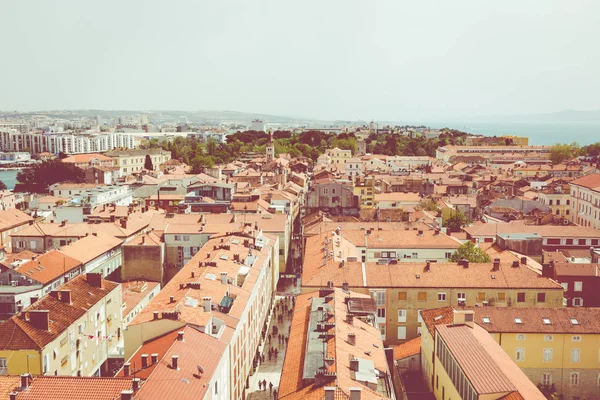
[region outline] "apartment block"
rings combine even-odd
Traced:
[[[100,274],[87,274],[75,277],[57,290],[52,291],[29,307],[0,325],[0,366],[3,366],[5,374],[19,374],[30,373],[34,375],[103,376],[106,372],[106,362],[111,351],[116,347],[121,335],[121,285],[104,279]]]
[[[426,327],[421,338],[421,357],[423,377],[437,400],[454,399],[507,399],[542,400],[546,398],[504,351],[485,329],[474,323],[474,312],[470,310],[453,310],[436,309],[424,311],[423,316]]]
[[[251,372],[263,329],[271,306],[279,275],[278,238],[248,226],[244,231],[214,235],[130,323],[125,334],[125,358],[129,359],[145,342],[188,325],[227,344],[229,358],[226,362],[230,372],[223,384],[229,399],[243,399],[246,394],[246,380]]]
[[[570,182],[571,208],[571,221],[579,225],[587,227],[592,227],[596,229],[600,229],[600,174],[590,174]]]
[[[329,256],[325,243],[321,241],[317,246],[306,246],[302,278],[302,289],[304,293],[315,290],[330,282],[337,287],[346,287],[353,291],[370,295],[377,303],[377,320],[384,342],[389,345],[395,345],[413,339],[422,333],[421,311],[428,309],[454,305],[474,306],[521,307],[563,307],[563,287],[557,282],[543,276],[535,269],[516,260],[510,264],[501,262],[497,259],[492,263],[468,263],[418,262],[387,264],[368,262],[350,261]]]
[[[111,150],[106,152],[105,155],[113,159],[114,165],[112,166],[119,168],[119,176],[122,177],[144,170],[146,155],[150,156],[153,166],[154,171],[160,170],[160,165],[171,159],[171,153],[160,149],[128,149]]]
[[[33,154],[43,153],[45,152],[55,154],[62,152],[66,154],[73,154],[96,153],[108,151],[117,148],[135,148],[135,138],[133,135],[124,133],[95,133],[91,134],[83,133],[48,133],[18,132],[10,130],[0,131],[0,149],[7,151],[25,151],[25,149]]]

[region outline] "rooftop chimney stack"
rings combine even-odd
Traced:
[[[356,337],[355,333],[351,332],[349,333],[348,334],[348,342],[349,344],[354,346],[356,342]]]
[[[130,375],[130,364],[131,363],[127,362],[123,364],[123,368],[124,376],[126,377]]]
[[[102,274],[98,273],[87,273],[86,276],[86,280],[89,285],[94,287],[101,288],[102,288],[102,283],[103,281]]]
[[[520,264],[519,265],[519,261],[513,261],[512,266],[512,268],[519,268]]]
[[[151,355],[151,361],[153,365],[157,363],[158,361],[158,353],[154,353],[152,354]]]
[[[350,370],[353,371],[358,371],[359,367],[359,363],[358,359],[354,358],[353,357],[350,361]]]
[[[175,300],[174,296],[170,296],[169,301],[170,299],[170,303],[174,303],[175,301]]]
[[[527,265],[527,257],[523,256],[520,260],[521,260],[521,264],[526,265]]]
[[[493,262],[493,271],[499,271],[500,269],[500,258],[495,258]]]
[[[158,311],[154,311],[153,314],[153,318],[154,320],[158,320],[159,318],[159,313]]]
[[[142,354],[141,357],[141,365],[142,369],[144,369],[148,367],[148,354]]]
[[[30,323],[34,328],[49,331],[49,310],[28,310]]]
[[[178,369],[178,360],[179,356],[177,355],[173,355],[172,358],[172,362],[171,367],[176,370]]]
[[[138,389],[139,391],[140,379],[141,378],[133,378],[132,381],[132,389],[135,393]]]
[[[203,307],[205,312],[210,312],[211,310],[211,297],[203,297]]]
[[[8,395],[10,396],[10,400],[16,400],[18,395],[18,392],[14,391],[16,392],[12,392]]]
[[[120,400],[131,400],[133,397],[133,390],[122,390],[121,393]]]
[[[226,272],[222,272],[220,273],[221,283],[223,284],[227,284],[228,282],[228,273]]]
[[[184,339],[184,331],[179,331],[178,333],[177,340],[179,341],[183,341]]]
[[[25,374],[21,374],[20,376],[21,384],[21,388],[23,388],[24,389],[29,387],[31,376],[31,375],[27,373]]]

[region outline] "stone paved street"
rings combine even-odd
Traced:
[[[269,383],[273,383],[273,389],[278,390],[280,377],[285,355],[286,345],[278,343],[278,338],[276,334],[273,338],[273,326],[277,327],[279,333],[288,336],[291,320],[284,311],[284,315],[283,322],[277,322],[277,312],[275,306],[271,313],[268,332],[271,333],[272,337],[270,344],[267,338],[261,346],[261,352],[265,357],[265,362],[259,365],[256,372],[250,378],[249,382],[250,386],[247,392],[248,394],[247,399],[251,400],[274,399],[273,394],[269,390]],[[299,289],[293,286],[289,280],[283,281],[282,279],[279,286],[284,290],[277,293],[274,304],[280,304],[279,311],[285,302],[285,297],[295,293],[299,293]],[[277,358],[268,359],[268,352],[271,347],[277,349],[278,353]],[[260,389],[258,383],[263,380],[267,381],[266,390]]]

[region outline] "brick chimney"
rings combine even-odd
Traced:
[[[353,371],[358,371],[359,367],[359,363],[358,359],[354,358],[353,357],[350,361],[350,370]]]
[[[28,388],[32,378],[30,374],[26,373],[27,374],[21,374],[20,377],[21,384],[21,388],[24,389]]]
[[[34,328],[49,331],[49,310],[31,310],[27,313],[29,314],[30,323]]]
[[[89,285],[94,287],[101,288],[102,288],[103,282],[102,274],[98,273],[87,273],[86,276],[86,280]]]
[[[152,364],[156,364],[158,361],[158,353],[154,353],[152,354],[151,355],[151,360]]]
[[[493,271],[499,271],[500,269],[500,258],[495,258],[493,262]]]
[[[125,218],[123,218],[120,220],[120,224],[123,229],[127,229],[127,219]]]
[[[144,369],[148,367],[148,354],[142,354],[141,357],[141,368]]]
[[[205,312],[210,312],[211,310],[211,297],[203,297],[203,307]]]
[[[132,389],[135,393],[138,389],[139,391],[140,382],[140,378],[133,378],[132,381]]]
[[[70,290],[60,290],[59,293],[60,297],[60,301],[67,304],[71,304],[72,301],[71,292]]]
[[[354,346],[356,342],[356,337],[355,333],[351,332],[349,333],[348,334],[348,342],[349,344]]]
[[[133,390],[123,390],[122,392],[121,390],[120,400],[131,400],[133,397]]]
[[[16,392],[12,392],[8,395],[10,396],[9,399],[12,400],[17,400],[18,392],[14,391]]]
[[[130,364],[131,363],[127,362],[123,364],[123,372],[125,377],[129,376],[130,374]]]
[[[184,339],[184,331],[179,331],[178,333],[177,340],[179,341],[183,341]]]
[[[179,356],[177,355],[172,355],[172,359],[171,368],[177,370],[178,368],[178,360]]]
[[[223,284],[227,284],[228,282],[228,273],[226,272],[221,272],[220,275],[221,283]]]

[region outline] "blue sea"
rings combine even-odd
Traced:
[[[14,189],[15,185],[17,181],[16,176],[19,171],[20,170],[0,170],[0,181],[4,182],[6,185],[8,189]]]
[[[452,122],[446,123],[442,122],[422,123],[435,129],[446,127],[455,129],[474,134],[481,134],[487,136],[499,136],[506,135],[525,136],[529,137],[529,145],[552,145],[558,143],[569,143],[576,142],[581,145],[586,145],[600,141],[600,121],[579,122],[487,122],[463,121],[465,122]]]

